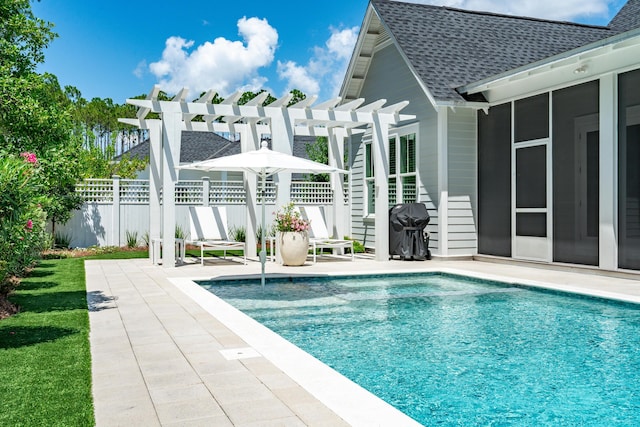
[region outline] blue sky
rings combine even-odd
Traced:
[[[294,87],[308,94],[318,94],[321,101],[336,96],[368,4],[368,0],[272,1],[162,0],[113,0],[105,1],[83,0],[42,0],[32,3],[35,16],[55,24],[54,30],[60,35],[46,51],[46,61],[38,70],[54,73],[62,85],[76,86],[86,98],[111,98],[117,103],[123,103],[126,98],[148,93],[154,84],[159,84],[170,94],[185,86],[191,89],[190,98],[194,98],[203,90],[214,88],[224,96],[237,90],[257,90],[264,87],[277,97]],[[417,2],[601,25],[606,25],[623,4],[623,0],[413,0]]]

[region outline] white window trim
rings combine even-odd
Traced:
[[[397,201],[399,196],[401,200],[403,199],[401,179],[406,176],[415,176],[416,180],[415,198],[416,202],[420,202],[420,140],[419,123],[415,123],[406,126],[390,129],[387,144],[392,139],[396,139],[396,151],[395,155],[396,163],[396,174],[390,174],[388,178],[396,178],[396,203],[402,203]],[[415,134],[415,172],[409,173],[399,173],[400,167],[400,137],[405,135]],[[363,209],[363,219],[370,219],[375,218],[375,213],[370,213],[369,208],[370,202],[368,181],[375,179],[375,169],[372,176],[367,179],[366,172],[366,146],[372,144],[372,140],[364,141],[365,148],[364,152],[363,169],[364,204]],[[373,149],[372,152],[372,165],[373,163]]]

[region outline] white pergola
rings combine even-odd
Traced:
[[[315,105],[317,97],[313,96],[288,107],[292,95],[288,94],[266,106],[261,106],[268,95],[264,92],[244,105],[237,105],[242,93],[236,92],[219,104],[210,103],[217,92],[210,90],[193,103],[185,101],[188,91],[185,87],[170,102],[157,99],[161,88],[156,85],[145,99],[127,99],[126,103],[138,107],[136,119],[120,118],[120,122],[148,130],[150,142],[150,240],[163,237],[163,267],[175,267],[175,229],[176,223],[175,190],[180,162],[181,134],[183,130],[241,134],[241,152],[260,149],[260,135],[271,135],[273,150],[292,155],[294,135],[326,136],[329,142],[329,164],[343,170],[344,140],[353,134],[371,128],[375,174],[376,240],[376,260],[388,260],[388,186],[389,166],[387,157],[389,128],[402,121],[411,120],[414,116],[399,114],[410,102],[405,101],[385,107],[386,100],[379,100],[363,106],[365,99],[359,99],[340,105],[340,97]],[[246,230],[247,256],[256,257],[257,191],[257,177],[245,174],[244,179],[248,212]],[[333,192],[335,232],[341,237],[345,229],[342,178],[332,173],[331,186]],[[290,194],[291,174],[281,173],[278,178],[277,206],[287,203]],[[160,119],[147,119],[149,113],[159,113]],[[160,203],[161,188],[163,204]],[[199,116],[202,120],[194,121]]]

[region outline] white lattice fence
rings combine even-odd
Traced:
[[[76,192],[88,203],[113,203],[113,179],[88,179],[76,185]]]
[[[209,205],[224,204],[246,204],[246,199],[243,181],[211,181],[209,193]]]
[[[199,180],[194,180],[192,181],[179,181],[175,187],[175,203],[178,205],[203,205],[204,195],[203,181]]]
[[[274,204],[276,200],[276,193],[277,189],[274,182],[268,181],[265,186],[265,203],[270,204]],[[256,197],[258,202],[261,203],[262,201],[262,193],[263,195],[262,187],[262,183],[263,182],[259,181],[257,187],[257,195]]]
[[[148,180],[124,180],[120,180],[120,203],[125,204],[149,204],[149,184]]]
[[[331,184],[327,182],[291,182],[291,201],[300,204],[329,204],[333,203],[333,194],[331,188]]]

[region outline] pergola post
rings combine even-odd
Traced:
[[[257,199],[257,177],[253,174],[244,173],[243,175],[247,212],[246,229],[246,247],[248,257],[257,257],[257,241],[256,237],[257,231],[257,227],[259,215]],[[240,128],[241,140],[241,153],[258,149],[260,142],[260,137],[258,134],[255,121],[251,121]]]
[[[160,191],[162,187],[161,171],[162,169],[162,122],[159,120],[148,120],[148,124],[150,147],[149,180],[149,245],[152,245],[161,235],[161,206]],[[149,257],[152,258],[153,250],[149,250]]]
[[[347,234],[345,216],[346,212],[345,208],[343,187],[344,183],[343,175],[339,173],[332,173],[330,177],[331,187],[334,201],[333,216],[331,223],[333,227],[331,231],[335,238],[341,239]],[[328,145],[328,155],[329,165],[344,170],[344,144],[346,133],[343,128],[329,128]]]
[[[289,116],[289,112],[285,105],[290,97],[275,101],[274,103],[283,104],[274,106],[265,107],[265,110],[271,119],[271,132],[272,150],[291,155],[293,154],[293,147],[294,135],[293,122]],[[276,184],[276,210],[288,202],[290,198],[291,188],[291,173],[286,172],[282,172],[273,177]]]
[[[169,112],[171,113],[163,113],[162,123],[163,145],[162,150],[163,154],[162,177],[163,187],[162,214],[163,250],[162,255],[163,267],[167,268],[171,268],[175,267],[175,239],[176,219],[175,186],[178,180],[178,174],[176,168],[179,164],[179,158],[181,142],[182,113]]]
[[[389,259],[389,193],[388,189],[389,169],[388,149],[389,129],[389,123],[380,117],[374,120],[372,132],[372,143],[375,177],[375,228],[376,232],[375,247],[375,259],[378,261],[385,261]],[[374,116],[378,116],[376,112]]]

